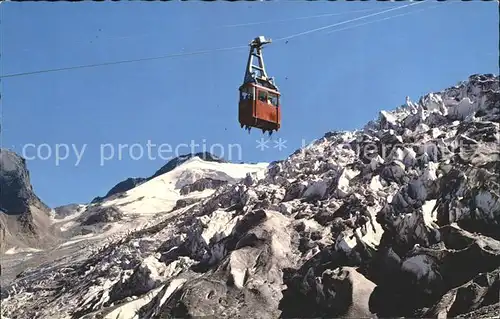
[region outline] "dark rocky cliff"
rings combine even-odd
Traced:
[[[8,249],[14,247],[27,247],[40,248],[54,241],[58,235],[53,232],[49,232],[50,224],[50,208],[34,193],[25,159],[14,152],[6,149],[0,149],[0,252],[3,253]]]

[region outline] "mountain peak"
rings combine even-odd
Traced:
[[[172,159],[169,161],[152,175],[147,179],[151,179],[160,175],[164,174],[168,172],[192,158],[197,157],[205,161],[213,162],[226,163],[228,162],[222,158],[218,157],[213,154],[209,152],[200,152],[196,153],[192,153],[181,155],[177,157]]]
[[[148,177],[130,177],[120,182],[110,189],[107,194],[103,197],[97,197],[92,200],[91,203],[96,203],[108,198],[114,195],[119,194],[125,192],[146,182],[156,177],[167,173],[191,159],[197,157],[205,161],[223,163],[228,163],[224,159],[220,158],[209,152],[200,152],[196,153],[190,153],[178,156],[170,160],[152,175]]]

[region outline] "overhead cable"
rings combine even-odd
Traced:
[[[242,49],[248,49],[248,44],[245,45],[237,46],[214,49],[168,54],[152,57],[133,59],[91,64],[57,68],[34,71],[16,73],[4,75],[1,75],[0,78],[10,78],[30,75],[55,72],[62,71],[97,67],[130,63],[144,61],[148,61],[178,57],[200,55],[216,52],[237,50]],[[424,3],[426,0],[415,2],[395,8],[393,8],[367,15],[347,20],[337,23],[328,25],[320,28],[316,28],[311,30],[298,33],[289,36],[276,39],[272,41],[275,42],[282,41],[330,28],[349,23],[355,21],[364,19],[384,13],[405,8],[407,7]]]

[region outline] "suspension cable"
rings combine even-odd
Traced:
[[[193,51],[194,52],[177,53],[152,57],[133,59],[92,64],[75,66],[50,69],[18,73],[5,75],[0,76],[0,78],[8,78],[36,74],[54,72],[68,70],[88,68],[103,66],[122,64],[144,61],[163,59],[185,56],[198,55],[221,51],[227,51],[239,49],[248,48],[248,44],[244,46],[238,46],[222,48],[209,50]]]
[[[401,9],[407,7],[424,3],[427,0],[422,0],[424,1],[414,2],[409,4],[394,8],[389,9],[360,17],[347,20],[337,23],[328,25],[323,27],[317,28],[299,33],[285,37],[274,40],[275,41],[281,41],[290,39],[299,36],[327,29],[348,23],[359,20],[385,13],[392,11]]]
[[[245,45],[198,51],[186,52],[162,55],[161,56],[132,59],[100,63],[91,64],[67,67],[48,69],[35,71],[16,73],[4,75],[0,75],[0,78],[8,78],[24,76],[38,74],[70,70],[89,68],[130,63],[143,61],[147,61],[163,59],[186,56],[200,55],[214,52],[229,51],[243,49],[248,49],[248,44]],[[398,7],[385,10],[356,18],[351,19],[319,28],[317,28],[273,40],[273,42],[281,41],[330,28],[355,21],[368,18],[377,15],[411,6],[424,3],[426,0],[416,2]]]
[[[409,15],[421,12],[429,9],[433,9],[439,7],[439,5],[429,7],[418,10],[403,13],[387,17],[375,20],[362,23],[360,23],[342,28],[338,29],[335,29],[328,32],[325,34],[329,34],[354,28],[374,23],[376,23],[388,20],[395,18]],[[447,4],[451,3],[453,2],[447,2]]]
[[[373,9],[354,10],[339,12],[322,14],[307,16],[276,20],[269,20],[263,21],[234,24],[221,25],[210,27],[198,27],[193,30],[221,29],[241,27],[275,23],[296,21],[297,20],[305,20],[318,18],[344,15],[363,12],[376,11],[379,9],[377,8],[371,8]],[[144,34],[123,36],[107,37],[99,37],[99,41],[107,40],[105,41],[116,40],[122,40],[142,38],[158,35],[154,33],[146,33]],[[88,44],[89,39],[84,41],[81,40],[77,41],[65,41],[65,44]],[[32,48],[25,48],[16,51],[29,52],[35,49]]]

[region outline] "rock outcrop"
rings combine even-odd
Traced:
[[[147,178],[143,178],[139,177],[137,178],[128,178],[114,186],[105,196],[101,197],[97,197],[92,200],[91,203],[97,203],[102,201],[105,199],[109,198],[114,195],[123,193],[147,181]]]
[[[180,194],[182,195],[186,195],[192,192],[198,191],[199,192],[203,191],[206,189],[215,189],[227,183],[227,181],[223,181],[210,178],[201,178],[195,182],[184,186],[180,189]]]
[[[49,230],[51,209],[45,204],[40,199],[34,192],[30,180],[29,172],[26,166],[25,159],[14,152],[6,149],[0,149],[0,252],[2,253],[11,248],[24,248],[29,247],[42,248],[57,240],[57,235]]]

